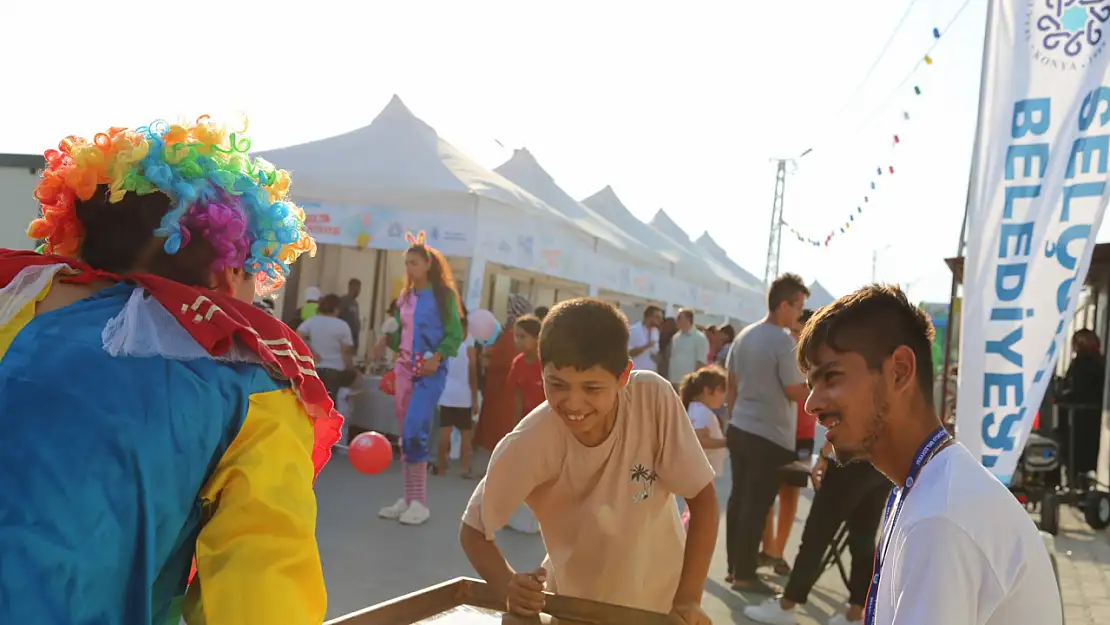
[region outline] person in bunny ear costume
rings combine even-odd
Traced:
[[[427,244],[424,231],[415,235],[407,234],[409,247],[405,254],[405,284],[400,295],[396,314],[397,330],[386,335],[376,348],[380,354],[387,346],[399,354],[394,365],[395,382],[394,403],[401,431],[404,496],[395,503],[378,511],[381,518],[398,520],[405,525],[419,525],[430,519],[426,491],[430,443],[436,409],[447,380],[446,360],[455,356],[464,338],[459,309],[459,299],[449,265],[441,253]]]

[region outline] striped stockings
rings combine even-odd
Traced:
[[[411,503],[416,500],[426,507],[427,503],[426,487],[428,467],[428,462],[422,462],[414,463],[406,462],[402,462],[403,471],[404,497],[406,503]]]

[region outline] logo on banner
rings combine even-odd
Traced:
[[[1110,0],[1030,0],[1027,33],[1033,53],[1034,59],[1043,65],[1065,71],[1073,71],[1084,69],[1089,61],[1102,52],[1105,45],[1105,26],[1110,17]]]
[[[404,234],[404,230],[402,226],[399,221],[393,221],[389,226],[387,231],[387,235],[389,238],[400,239]]]

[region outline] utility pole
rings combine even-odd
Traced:
[[[781,243],[781,231],[783,223],[783,206],[785,186],[787,159],[777,159],[774,200],[773,204],[765,269],[764,284],[769,286],[778,275],[778,271]]]
[[[765,268],[764,285],[769,286],[774,279],[778,276],[781,245],[781,231],[784,224],[783,216],[785,183],[787,173],[792,173],[796,167],[796,160],[792,158],[784,159],[770,159],[776,166],[775,194],[773,203]],[[803,157],[812,151],[812,148],[804,151],[797,158]],[[789,165],[790,172],[786,171]]]

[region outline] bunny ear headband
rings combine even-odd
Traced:
[[[422,246],[426,244],[426,233],[422,230],[415,235],[411,232],[407,232],[405,236],[407,241],[410,246]]]

